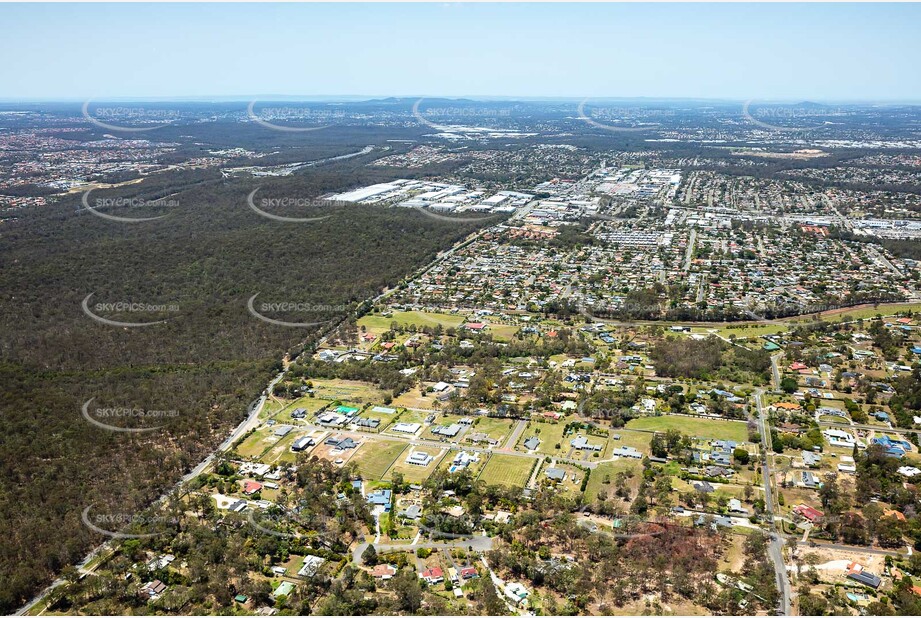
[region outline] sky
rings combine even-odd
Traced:
[[[439,4],[0,4],[0,98],[7,100],[208,97],[359,95],[372,96],[647,97],[837,101],[921,101],[920,4]]]

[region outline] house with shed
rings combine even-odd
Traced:
[[[313,577],[321,566],[325,563],[326,559],[313,555],[305,556],[304,562],[297,574],[301,577]]]
[[[309,437],[304,436],[296,439],[292,445],[291,450],[295,452],[300,452],[315,444],[315,440]]]
[[[852,580],[874,589],[878,589],[881,584],[881,579],[876,575],[866,570],[863,566],[855,562],[851,562],[848,566],[846,577]]]
[[[377,564],[372,570],[372,576],[376,579],[385,581],[390,579],[397,573],[397,569],[395,566],[388,564]]]
[[[578,450],[600,451],[603,449],[602,445],[589,442],[584,436],[579,436],[574,439],[570,443],[572,447]]]
[[[801,516],[810,522],[813,523],[825,515],[824,513],[808,505],[801,504],[794,507],[793,512]]]
[[[406,458],[406,462],[412,465],[423,466],[427,466],[434,460],[433,456],[421,451],[415,451]]]
[[[551,467],[546,470],[545,474],[549,480],[555,483],[565,480],[566,474],[565,470],[560,468]]]
[[[420,577],[430,585],[436,584],[444,581],[444,575],[443,570],[439,567],[434,567],[427,569],[421,573]]]

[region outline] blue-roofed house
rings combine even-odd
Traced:
[[[366,499],[368,503],[374,506],[383,506],[386,513],[390,511],[392,493],[390,489],[380,489],[368,494]]]

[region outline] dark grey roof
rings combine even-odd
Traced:
[[[848,573],[847,577],[864,584],[873,588],[878,588],[881,583],[881,579],[877,576],[875,574],[864,571],[854,572]]]

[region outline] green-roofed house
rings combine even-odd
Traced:
[[[780,346],[779,346],[775,343],[769,341],[764,344],[763,348],[765,351],[772,352],[780,350]]]
[[[290,595],[293,591],[295,587],[293,583],[286,581],[282,581],[279,585],[271,595],[273,599],[277,599],[282,596],[286,597]]]

